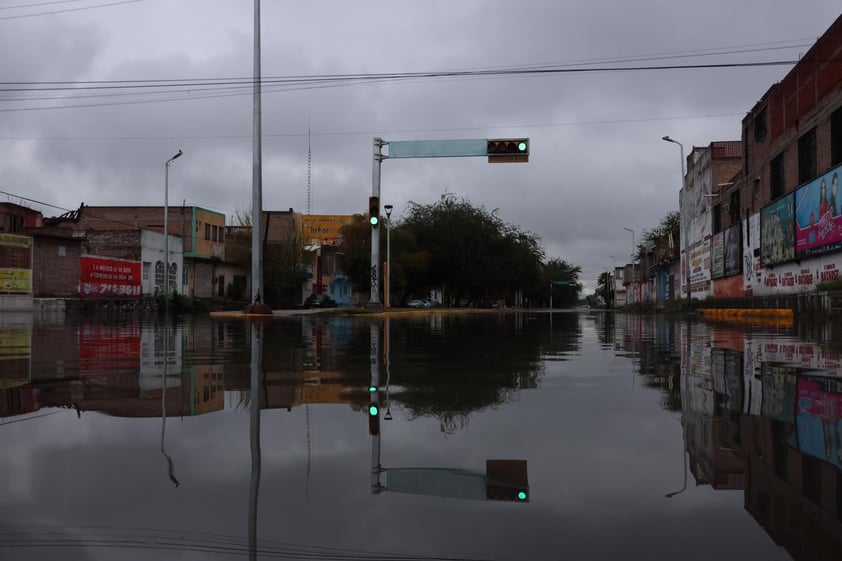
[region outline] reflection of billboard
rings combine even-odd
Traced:
[[[80,258],[80,296],[85,297],[141,297],[141,266],[140,262],[122,260],[85,255]]]
[[[31,279],[32,239],[28,237],[2,233],[0,237],[0,292],[8,293],[27,294],[31,293]]]
[[[789,193],[763,208],[760,213],[761,229],[761,264],[770,265],[793,260],[795,256],[795,242],[793,213],[794,193]]]
[[[799,377],[798,382],[797,433],[799,450],[805,453],[831,463],[842,470],[842,381],[826,378]]]
[[[842,248],[842,216],[840,216],[840,200],[838,200],[838,190],[840,166],[804,185],[795,192],[795,230],[796,254],[800,257],[820,254]]]
[[[767,418],[782,421],[790,424],[794,423],[797,372],[795,368],[781,365],[762,364],[762,396],[761,415]]]
[[[113,325],[91,324],[79,327],[79,349],[80,373],[84,375],[115,374],[127,371],[138,371],[140,367],[141,329],[136,325]]]
[[[724,276],[731,276],[742,273],[742,256],[741,249],[742,243],[741,224],[738,222],[727,229],[724,233]]]
[[[30,378],[31,330],[23,328],[2,328],[0,332],[0,389],[13,387],[27,383]]]

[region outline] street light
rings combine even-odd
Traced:
[[[390,257],[391,259],[390,249],[391,213],[394,205],[388,204],[384,206],[387,219],[387,267],[386,274],[385,297],[385,307],[390,308],[390,300],[391,292],[390,288],[391,280]]]
[[[684,151],[683,144],[667,136],[663,136],[662,140],[679,145],[680,150],[681,164],[681,171],[682,175],[681,182],[681,200],[680,208],[683,207],[684,211],[680,213],[684,224],[683,232],[684,240],[683,246],[685,255],[684,270],[686,286],[686,296],[689,304],[691,296],[690,273],[690,257],[688,243],[689,245],[689,216],[690,210],[683,199],[687,196],[685,181],[686,176]]]
[[[168,185],[169,167],[171,163],[184,154],[180,148],[175,155],[166,161],[165,166],[165,183],[164,206],[164,221],[165,251],[164,291],[165,303],[165,311],[168,311],[169,289],[169,244],[168,221]]]
[[[635,257],[634,253],[635,247],[635,231],[627,227],[622,228],[627,231],[631,232],[632,238],[632,251],[631,255],[632,273],[632,283],[631,281],[632,289],[631,293],[633,297],[635,294],[635,260],[634,262]],[[628,293],[627,295],[627,302],[628,300]],[[634,301],[630,303],[635,303]]]

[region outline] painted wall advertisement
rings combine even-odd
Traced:
[[[141,293],[141,263],[137,262],[90,256],[86,255],[80,258],[80,293],[82,297],[139,297]]]
[[[842,248],[842,215],[840,215],[840,201],[838,196],[840,167],[837,167],[796,190],[795,195],[795,252],[798,257],[806,257],[829,252]]]
[[[690,248],[690,277],[691,291],[695,293],[709,290],[711,277],[711,238],[694,243]]]
[[[348,215],[303,215],[302,220],[305,245],[338,245],[341,241],[340,231],[342,227],[349,224],[353,221],[353,217]]]
[[[0,237],[0,292],[18,294],[31,294],[31,268],[32,238],[24,236],[2,233]]]
[[[760,244],[760,262],[765,266],[791,261],[795,258],[795,238],[793,213],[794,193],[790,193],[761,209],[760,216],[761,239]]]

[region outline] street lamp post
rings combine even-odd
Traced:
[[[635,258],[634,254],[635,246],[635,231],[627,227],[624,227],[624,231],[625,230],[630,232],[632,236],[632,251],[631,255],[632,273],[632,294],[634,297],[635,291],[635,280],[636,282],[635,273]],[[627,302],[628,300],[628,292],[627,294]],[[634,301],[630,303],[635,303]]]
[[[387,263],[386,274],[385,297],[385,307],[389,309],[390,305],[391,289],[390,290],[391,282],[391,269],[390,265],[391,257],[390,244],[391,222],[391,213],[394,205],[388,204],[384,206],[387,219]]]
[[[680,150],[681,164],[681,171],[682,175],[681,182],[680,212],[683,224],[684,250],[685,257],[684,266],[684,270],[686,286],[686,296],[689,303],[691,296],[690,272],[689,235],[689,218],[690,210],[686,202],[687,197],[685,181],[686,177],[684,150],[682,144],[668,136],[663,136],[662,140],[679,145]]]
[[[172,162],[184,154],[180,148],[175,155],[166,161],[165,166],[165,182],[164,205],[164,227],[163,225],[165,240],[165,260],[164,283],[165,311],[168,311],[169,289],[169,244],[168,221],[168,185],[169,167]]]

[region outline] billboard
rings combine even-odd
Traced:
[[[760,246],[760,254],[761,264],[765,266],[791,261],[795,258],[795,241],[793,212],[794,200],[794,193],[789,193],[763,208],[760,214],[761,241]]]
[[[840,200],[838,200],[839,176],[842,165],[830,171],[797,189],[795,193],[795,249],[797,257],[805,257],[833,251],[842,248],[842,217],[840,213]]]
[[[349,215],[302,215],[303,229],[303,237],[305,245],[338,245],[341,241],[340,229],[344,226],[350,224],[353,220],[353,216]]]
[[[742,244],[741,223],[737,223],[725,230],[723,243],[724,249],[724,276],[733,276],[742,273],[742,253],[741,248]]]
[[[141,297],[141,262],[129,261],[86,255],[80,257],[80,296],[85,297]]]
[[[31,286],[32,237],[0,233],[0,293],[31,294]]]
[[[713,279],[725,276],[725,245],[724,232],[719,232],[712,237],[712,260],[711,275]]]

